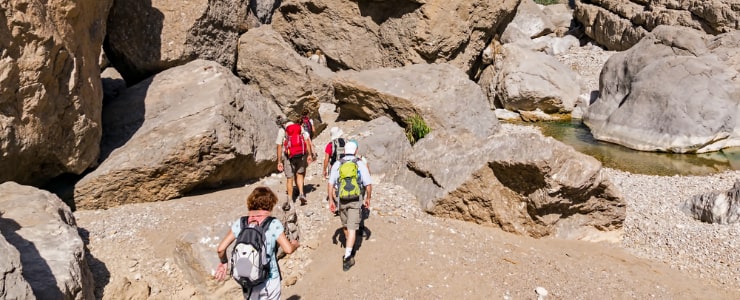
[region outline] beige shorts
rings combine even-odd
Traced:
[[[345,227],[349,230],[358,230],[361,220],[361,209],[362,201],[359,200],[346,202],[340,200],[339,210],[339,214],[341,222],[343,227]]]
[[[284,169],[284,173],[287,178],[293,178],[295,173],[304,174],[307,167],[307,155],[304,155],[299,158],[288,159],[286,156],[284,159],[284,164],[283,162]]]

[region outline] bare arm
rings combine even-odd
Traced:
[[[323,165],[322,167],[323,169],[323,175],[325,179],[327,178],[329,169],[330,169],[330,166],[328,166],[329,162],[329,158],[330,154],[325,154]]]
[[[218,256],[221,263],[219,265],[214,276],[218,280],[223,280],[226,278],[227,264],[228,260],[226,256],[226,251],[228,247],[235,239],[233,233],[230,229],[227,234],[218,245],[217,250]]]
[[[282,159],[282,155],[283,151],[282,148],[282,144],[277,144],[277,154],[276,152],[277,158],[277,168],[279,172],[283,171],[284,165],[283,167]]]
[[[370,206],[371,199],[372,195],[372,184],[366,186],[366,191],[364,203],[365,207],[369,208]]]
[[[280,246],[283,251],[287,254],[290,254],[294,252],[300,245],[298,241],[296,240],[289,240],[285,234],[285,232],[281,233],[277,240],[277,242]]]

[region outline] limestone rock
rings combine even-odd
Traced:
[[[109,60],[131,86],[157,73],[172,67],[184,64],[195,59],[205,59],[215,61],[230,69],[235,67],[238,39],[248,8],[248,0],[228,0],[220,1],[198,0],[189,1],[171,0],[133,0],[129,1],[115,1],[108,17],[108,27],[105,47]]]
[[[337,73],[334,83],[335,93],[340,111],[340,118],[371,120],[384,115],[389,117],[395,122],[405,127],[406,119],[415,115],[421,116],[432,131],[459,132],[470,132],[479,137],[486,138],[498,130],[498,122],[479,86],[468,78],[462,71],[449,64],[427,64],[423,65],[413,65],[402,68],[392,68],[361,71],[345,71]]]
[[[74,217],[69,207],[57,197],[49,192],[11,182],[0,183],[0,230],[7,241],[18,250],[23,268],[23,275],[37,299],[94,299],[94,279],[85,258],[84,243],[78,233]]]
[[[573,10],[569,8],[567,4],[559,3],[561,4],[546,5],[542,10],[543,14],[547,16],[556,29],[555,32],[563,32],[567,31],[570,27],[573,19]]]
[[[382,178],[386,177],[393,178],[400,169],[405,168],[405,156],[411,148],[411,146],[406,136],[403,128],[386,116],[381,116],[346,134],[347,139],[355,139],[358,143],[358,153],[367,158],[369,166],[374,182],[379,182]]]
[[[521,117],[519,113],[514,112],[504,109],[495,109],[495,111],[494,111],[496,115],[499,120],[503,120],[516,121],[521,120]]]
[[[12,245],[0,234],[0,253],[4,253],[0,257],[0,298],[5,299],[35,299],[30,286],[23,276],[23,268],[21,262],[20,255],[16,248]],[[4,222],[1,218],[0,222]]]
[[[433,214],[498,227],[510,232],[538,237],[553,235],[561,237],[575,237],[594,229],[606,231],[621,228],[625,215],[625,203],[611,182],[601,173],[601,164],[595,159],[580,153],[554,139],[535,134],[516,134],[496,137],[483,141],[468,135],[447,136],[433,132],[414,146],[414,150],[408,157],[409,171],[395,179],[420,199],[423,208]]]
[[[490,108],[494,109],[497,108],[503,108],[503,106],[497,98],[497,92],[498,78],[497,74],[496,65],[490,65],[485,68],[480,75],[478,80],[478,84],[481,88],[485,95],[488,100]]]
[[[239,52],[236,70],[240,77],[259,88],[262,93],[276,103],[287,116],[292,119],[299,117],[303,108],[307,108],[317,116],[319,102],[334,103],[333,88],[331,83],[332,71],[311,61],[295,52],[271,26],[268,25],[253,29],[242,35],[239,41]]]
[[[559,119],[555,117],[545,113],[541,110],[538,108],[532,111],[527,111],[521,110],[520,109],[519,114],[522,120],[526,122],[534,122],[551,121]]]
[[[574,16],[581,24],[585,24],[585,33],[600,44],[611,50],[625,50],[637,43],[640,39],[660,25],[680,26],[702,31],[715,35],[740,29],[740,7],[735,0],[718,0],[712,1],[692,0],[682,1],[648,0],[640,1],[603,0],[576,0]]]
[[[65,173],[80,174],[96,162],[101,134],[100,118],[102,93],[98,60],[106,28],[105,18],[111,5],[112,0],[85,0],[75,1],[57,0],[43,1],[5,0],[0,3],[0,68],[0,171],[0,182],[13,181],[25,184],[42,185],[52,178]]]
[[[633,149],[645,151],[660,151],[680,153],[702,153],[740,145],[740,75],[740,54],[737,50],[740,45],[740,30],[710,38],[700,32],[679,27],[661,26],[628,51],[615,54],[606,62],[600,77],[600,98],[592,104],[583,121],[591,130],[595,138],[623,145]]]
[[[128,89],[106,106],[103,117],[105,133],[101,149],[104,158],[99,167],[77,183],[74,194],[76,207],[86,209],[105,208],[122,204],[168,200],[200,187],[211,187],[230,182],[239,182],[268,174],[274,167],[275,156],[274,135],[277,129],[274,121],[279,108],[254,89],[246,86],[228,69],[214,62],[198,60],[185,65],[165,71]]]
[[[732,224],[740,222],[740,180],[738,180],[731,189],[725,192],[716,192],[695,196],[684,204],[683,211],[694,218],[703,222],[721,224]]]
[[[319,49],[325,53],[330,67],[334,69],[347,69],[364,70],[383,67],[399,67],[410,64],[447,62],[470,74],[479,55],[504,21],[510,19],[518,2],[514,0],[495,1],[473,0],[380,1],[310,0],[285,0],[278,10],[279,17],[273,17],[273,26],[281,35],[298,49]]]
[[[273,15],[275,11],[280,5],[282,1],[280,0],[253,0],[249,2],[249,13],[255,17],[261,24],[267,24],[271,23]]]
[[[508,24],[504,33],[506,36],[506,30],[512,29],[516,28],[529,38],[534,38],[548,34],[555,31],[556,27],[552,23],[549,17],[543,13],[542,9],[532,0],[521,0],[516,10],[516,14],[512,21]]]
[[[580,92],[580,88],[577,82],[577,76],[574,71],[565,66],[556,59],[546,54],[527,50],[513,44],[505,44],[503,54],[504,58],[502,69],[498,76],[497,94],[504,108],[515,111],[531,111],[539,108],[546,113],[567,112],[571,111]]]

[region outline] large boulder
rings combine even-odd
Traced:
[[[620,229],[625,217],[625,203],[619,193],[601,171],[601,165],[596,159],[577,152],[573,148],[540,134],[511,133],[501,134],[486,140],[481,140],[469,135],[445,135],[434,132],[414,146],[413,151],[408,157],[408,171],[394,179],[414,194],[421,202],[423,208],[433,214],[498,227],[510,232],[537,237],[553,235],[564,238],[593,238],[594,232]]]
[[[485,139],[498,129],[498,122],[479,86],[468,78],[462,71],[449,64],[420,64],[399,68],[392,68],[361,71],[344,71],[338,73],[334,80],[335,96],[338,101],[341,119],[356,119],[371,120],[383,115],[389,117],[395,122],[405,127],[408,118],[418,115],[423,118],[432,131],[459,132],[469,132]]]
[[[255,89],[244,85],[230,70],[214,62],[199,60],[165,71],[128,89],[106,106],[103,117],[105,133],[100,150],[104,159],[98,168],[88,174],[76,184],[74,196],[77,207],[88,209],[104,208],[129,203],[170,200],[196,188],[217,186],[224,183],[239,182],[268,174],[274,167],[275,156],[274,135],[277,129],[274,121],[279,109]]]
[[[23,269],[19,252],[15,247],[6,240],[2,234],[0,234],[0,253],[4,253],[0,257],[0,298],[5,299],[34,299],[33,293],[30,286],[23,276]],[[0,222],[2,222],[2,218],[0,215]]]
[[[554,32],[556,30],[556,26],[551,22],[550,17],[546,15],[540,7],[532,0],[521,0],[516,10],[516,14],[512,21],[507,26],[503,34],[508,35],[507,30],[518,30],[526,36],[530,38],[534,38]]]
[[[398,171],[405,168],[405,157],[411,149],[411,145],[406,136],[403,128],[386,116],[381,116],[346,134],[347,139],[354,139],[359,143],[358,152],[367,159],[368,163],[374,182],[380,182],[384,177],[392,178],[396,176]]]
[[[20,252],[20,260],[23,266],[23,276],[30,286],[37,299],[94,299],[94,280],[85,258],[85,246],[77,230],[75,219],[69,207],[57,197],[49,192],[11,182],[0,184],[0,230],[7,241]],[[3,252],[2,256],[6,256],[8,252]]]
[[[528,50],[513,44],[505,44],[503,48],[503,62],[501,70],[498,74],[497,90],[496,95],[505,109],[516,111],[531,111],[539,109],[547,113],[558,113],[571,112],[580,92],[580,87],[577,81],[577,76],[575,72],[561,63],[555,58],[544,53]]]
[[[738,180],[730,190],[722,192],[715,192],[694,196],[685,203],[682,210],[694,218],[703,222],[721,224],[732,224],[740,222],[740,180]]]
[[[249,30],[239,38],[239,52],[236,70],[240,77],[259,88],[262,93],[276,103],[289,118],[294,119],[306,108],[317,116],[319,102],[334,102],[331,80],[333,73],[328,69],[311,61],[295,52],[289,44],[269,25]]]
[[[709,1],[697,0],[675,1],[658,0],[640,1],[600,0],[576,0],[574,16],[580,23],[585,25],[585,33],[600,44],[611,50],[626,50],[636,44],[640,39],[660,25],[680,26],[702,31],[714,35],[729,32],[740,29],[740,7],[735,0],[719,0]]]
[[[0,3],[0,171],[0,182],[14,181],[26,184],[42,185],[52,178],[65,173],[80,174],[97,161],[101,131],[102,93],[98,60],[106,28],[105,17],[108,13],[112,0],[91,0],[69,1],[63,0],[37,1],[5,0]]]
[[[584,117],[584,122],[591,130],[595,138],[623,145],[636,150],[684,153],[702,153],[740,145],[740,54],[737,50],[740,46],[740,30],[710,38],[700,32],[679,27],[661,26],[628,51],[615,54],[606,62],[600,77],[600,98],[590,106]]]
[[[371,1],[367,0],[352,1],[338,0],[285,0],[271,23],[280,34],[299,49],[308,50],[319,49],[325,53],[330,67],[334,68],[362,70],[384,67],[399,67],[409,64],[447,62],[470,74],[480,54],[494,34],[505,21],[511,19],[519,0],[490,1],[480,0]]]
[[[226,0],[220,1],[198,0],[189,1],[169,0],[116,0],[108,17],[108,27],[105,48],[106,54],[113,65],[121,74],[128,84],[132,85],[166,69],[183,64],[196,59],[205,59],[215,61],[230,69],[235,67],[238,39],[246,18],[249,0]]]

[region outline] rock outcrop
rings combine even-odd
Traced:
[[[740,7],[736,0],[716,0],[712,1],[694,0],[678,1],[656,0],[624,1],[618,0],[575,0],[575,17],[584,27],[586,34],[600,44],[611,50],[619,51],[628,49],[637,43],[640,39],[660,25],[680,26],[703,31],[714,35],[729,32],[740,29]]]
[[[580,92],[580,87],[577,81],[576,73],[552,57],[541,52],[531,51],[512,44],[506,44],[503,48],[503,63],[495,86],[497,90],[495,94],[504,108],[514,111],[531,111],[539,109],[546,113],[571,112]],[[485,88],[492,88],[490,84]],[[493,94],[488,90],[487,94]]]
[[[507,26],[503,34],[508,35],[507,30],[517,30],[524,34],[527,38],[534,38],[554,32],[556,29],[555,25],[550,21],[550,17],[546,15],[540,7],[532,0],[522,0],[517,7],[515,16],[511,22]]]
[[[157,73],[172,67],[184,64],[195,59],[203,59],[215,61],[230,69],[235,66],[239,35],[246,20],[249,0],[227,0],[221,1],[199,0],[188,1],[170,0],[138,0],[122,1],[115,1],[108,17],[108,27],[105,45],[105,51],[113,66],[118,70],[129,85],[137,83]]]
[[[740,222],[740,180],[738,180],[731,189],[725,192],[716,192],[695,196],[684,204],[683,211],[692,217],[703,222],[719,224],[732,224]]]
[[[355,139],[358,143],[358,153],[367,158],[369,166],[374,182],[378,182],[386,177],[392,178],[397,175],[398,170],[405,168],[405,157],[412,148],[405,134],[404,129],[387,117],[381,116],[346,134],[346,139]]]
[[[416,115],[421,116],[433,131],[437,130],[454,133],[459,132],[469,132],[485,139],[498,129],[498,122],[479,86],[468,78],[462,71],[449,64],[421,64],[398,68],[377,69],[362,71],[345,71],[337,73],[334,82],[335,93],[340,111],[339,117],[343,119],[356,119],[371,120],[381,116],[387,116],[402,127],[406,126],[407,119]]]
[[[165,71],[128,89],[106,106],[103,117],[104,135],[101,151],[103,159],[99,167],[80,180],[75,187],[74,197],[77,208],[92,209],[103,208],[129,203],[159,201],[175,198],[197,188],[217,186],[224,183],[239,182],[267,174],[274,168],[275,154],[274,140],[277,129],[274,120],[279,113],[276,105],[268,100],[256,90],[243,84],[230,70],[214,62],[199,60]]]
[[[23,269],[19,253],[16,248],[12,245],[0,234],[0,253],[4,253],[0,257],[0,298],[5,299],[33,299],[34,297],[30,286],[23,276]],[[2,216],[0,216],[0,225],[2,222]]]
[[[329,67],[336,69],[347,69],[364,70],[385,67],[397,67],[417,63],[440,63],[447,62],[470,74],[480,54],[499,27],[512,17],[518,0],[495,1],[473,0],[378,1],[310,0],[285,0],[273,20],[273,26],[284,38],[303,51],[319,49],[326,54]]]
[[[287,116],[292,119],[299,117],[303,108],[307,108],[317,116],[319,102],[334,103],[333,88],[331,83],[332,71],[318,64],[312,62],[295,52],[289,44],[276,32],[268,24],[251,30],[241,36],[239,43],[239,52],[236,70],[240,77],[251,84],[256,86],[262,93],[276,103]]]
[[[595,159],[580,153],[554,139],[532,134],[510,134],[481,141],[469,135],[448,136],[433,132],[414,146],[413,152],[408,156],[409,171],[394,180],[414,193],[424,209],[433,214],[498,227],[510,232],[537,237],[553,235],[564,238],[581,238],[592,235],[596,231],[607,231],[621,228],[625,215],[625,203],[619,193],[601,171],[601,164]]]
[[[584,117],[584,122],[591,130],[595,138],[623,145],[636,150],[684,153],[703,153],[740,145],[740,63],[740,31],[709,37],[700,32],[679,27],[661,26],[628,51],[615,54],[606,62],[600,77],[600,98],[591,105]]]
[[[85,258],[84,243],[78,233],[74,217],[69,207],[53,194],[45,191],[11,182],[0,183],[0,230],[7,241],[18,250],[23,268],[23,276],[30,286],[37,299],[94,299],[94,280]],[[6,256],[8,252],[3,252],[2,256]]]
[[[105,17],[108,13],[112,0],[85,0],[75,1],[53,0],[40,2],[36,1],[7,0],[0,3],[0,171],[0,182],[14,181],[26,184],[43,185],[51,178],[66,173],[80,174],[96,162],[101,134],[100,118],[102,93],[98,60],[106,28]]]

